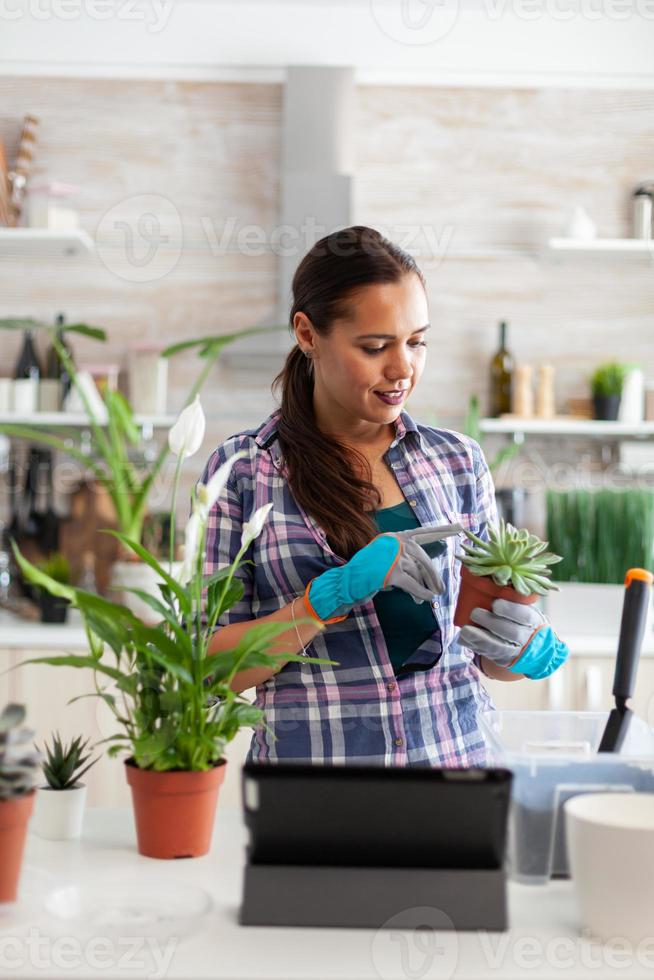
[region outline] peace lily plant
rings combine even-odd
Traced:
[[[120,532],[109,531],[155,572],[159,580],[158,595],[132,589],[156,616],[157,622],[148,626],[124,605],[54,580],[26,559],[13,544],[17,562],[27,580],[67,600],[80,611],[88,637],[89,653],[39,657],[24,661],[88,669],[94,674],[95,693],[113,713],[122,730],[103,741],[112,743],[107,754],[127,753],[126,772],[133,793],[140,853],[154,857],[195,856],[208,851],[218,791],[225,769],[224,751],[241,727],[267,726],[263,712],[230,687],[237,672],[258,667],[276,667],[280,660],[328,665],[331,661],[270,651],[271,643],[290,628],[288,623],[264,623],[252,626],[233,648],[211,656],[207,650],[220,616],[242,598],[245,589],[236,572],[246,563],[244,554],[263,529],[271,504],[260,508],[243,527],[239,551],[231,564],[206,577],[203,572],[208,516],[223,491],[233,465],[244,453],[236,453],[206,483],[195,488],[190,519],[186,525],[184,559],[179,575],[174,575],[137,541]],[[178,457],[174,498],[182,461],[200,446],[205,420],[199,400],[193,401],[169,433],[169,445]]]

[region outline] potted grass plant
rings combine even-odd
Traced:
[[[69,603],[65,598],[50,594],[47,590],[40,588],[34,590],[41,615],[41,622],[55,624],[65,623],[68,615]],[[62,584],[69,584],[71,580],[71,570],[69,561],[61,553],[56,553],[49,556],[37,565],[46,575]]]
[[[76,839],[81,833],[86,796],[86,785],[80,782],[81,777],[98,761],[97,757],[89,762],[88,739],[83,740],[81,735],[72,739],[67,746],[57,733],[53,733],[51,745],[44,743],[44,759],[42,766],[47,785],[38,788],[34,816],[34,830],[40,837],[52,840]]]
[[[6,706],[0,716],[0,903],[16,901],[28,823],[34,806],[35,790],[39,775],[40,755],[32,746],[33,731],[22,727],[25,716],[25,709],[23,705],[11,703]]]
[[[461,586],[454,619],[455,626],[463,626],[471,622],[470,615],[475,606],[491,611],[494,599],[499,598],[530,605],[551,590],[555,590],[559,587],[551,581],[551,565],[561,560],[560,556],[546,550],[549,544],[525,529],[518,529],[501,519],[499,525],[488,527],[488,540],[484,540],[468,530],[464,532],[469,541],[462,545],[463,553],[457,556],[462,563],[461,576]]]
[[[628,366],[617,362],[608,362],[598,366],[591,378],[591,387],[594,409],[594,415],[596,420],[614,421],[618,418],[623,387],[628,370]]]
[[[288,623],[261,623],[250,628],[233,649],[210,656],[207,648],[220,616],[243,596],[244,586],[236,574],[251,543],[261,533],[271,505],[259,509],[243,527],[241,546],[232,564],[207,577],[203,575],[207,519],[226,482],[233,463],[243,454],[234,454],[209,480],[194,491],[191,516],[186,526],[184,561],[178,576],[174,576],[138,542],[112,530],[122,543],[158,574],[158,597],[134,589],[157,615],[157,624],[147,625],[123,605],[74,587],[61,585],[26,560],[14,544],[15,557],[26,579],[66,598],[80,611],[88,633],[89,654],[36,657],[23,663],[43,663],[70,666],[93,671],[97,694],[113,713],[122,730],[102,741],[112,743],[108,750],[111,756],[126,752],[125,771],[132,793],[139,853],[155,858],[194,857],[208,852],[219,788],[225,776],[225,749],[242,727],[267,726],[263,712],[230,687],[236,672],[256,667],[275,667],[280,660],[322,664],[333,662],[269,650],[272,642],[289,629]]]

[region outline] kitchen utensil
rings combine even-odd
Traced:
[[[634,713],[626,705],[633,694],[641,648],[654,579],[654,575],[645,569],[633,568],[627,572],[625,579],[625,592],[613,688],[616,707],[610,713],[598,752],[620,752]]]
[[[564,806],[567,844],[571,870],[582,926],[607,944],[613,940],[632,943],[650,942],[653,933],[652,914],[654,907],[654,793],[622,792],[586,794],[567,801]]]

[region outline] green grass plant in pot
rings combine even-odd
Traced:
[[[626,376],[629,369],[627,365],[616,362],[608,362],[598,366],[591,377],[591,389],[594,407],[594,415],[597,420],[615,421],[618,417],[622,392]]]
[[[65,623],[70,603],[65,598],[53,595],[45,589],[38,587],[34,590],[41,615],[41,621],[45,623],[58,624]],[[51,555],[38,564],[39,568],[49,577],[64,585],[71,584],[71,570],[69,561],[60,552]]]
[[[524,604],[530,604],[549,591],[559,589],[551,580],[551,565],[561,560],[560,556],[547,551],[548,542],[544,542],[526,529],[518,529],[501,519],[498,527],[488,526],[488,540],[484,540],[470,531],[464,532],[469,541],[462,545],[463,553],[457,556],[462,563],[460,592],[455,613],[454,624],[462,627],[472,622],[470,614],[476,606],[491,611],[494,599],[501,598]]]
[[[86,796],[86,785],[80,779],[99,759],[92,759],[89,763],[88,739],[84,740],[81,735],[71,739],[69,744],[64,743],[58,733],[53,733],[51,744],[45,743],[44,760],[42,766],[47,785],[38,787],[34,817],[34,830],[40,837],[52,840],[77,839],[81,834]]]
[[[203,573],[207,520],[240,453],[230,458],[194,495],[191,516],[186,526],[184,562],[178,577],[174,577],[139,542],[111,531],[144,562],[156,571],[160,581],[158,598],[140,591],[140,596],[157,615],[157,623],[148,626],[125,606],[49,578],[13,548],[26,579],[68,599],[81,612],[89,640],[89,654],[39,657],[23,662],[70,666],[93,672],[97,694],[111,710],[123,730],[102,741],[111,743],[109,755],[126,752],[125,772],[132,791],[139,852],[146,856],[168,858],[202,855],[209,849],[219,787],[225,775],[225,749],[242,727],[266,726],[264,713],[230,687],[236,672],[261,666],[275,667],[279,660],[323,664],[334,662],[281,652],[271,652],[271,645],[290,627],[285,623],[261,623],[250,628],[233,649],[209,656],[208,645],[220,616],[243,597],[244,589],[237,572],[252,541],[261,533],[271,505],[259,509],[243,527],[241,547],[232,564],[207,577]]]
[[[32,746],[34,732],[22,726],[25,716],[25,709],[23,705],[11,703],[6,706],[0,716],[0,903],[16,901],[28,823],[34,806],[35,789],[40,773],[41,756]]]

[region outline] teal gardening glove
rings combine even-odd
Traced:
[[[492,612],[476,607],[471,614],[471,618],[478,626],[467,625],[462,628],[458,638],[460,643],[516,674],[522,674],[531,679],[541,679],[547,677],[564,664],[569,655],[569,647],[557,637],[544,614],[532,606],[495,598],[492,605]]]
[[[425,548],[434,543],[462,531],[461,526],[456,524],[433,527],[422,527],[405,531],[382,533],[354,555],[347,564],[329,569],[309,582],[304,594],[304,603],[308,613],[323,623],[337,622],[346,618],[353,606],[369,599],[379,591],[397,587],[409,593],[416,602],[431,601],[433,595],[444,592],[444,584],[435,569]]]

